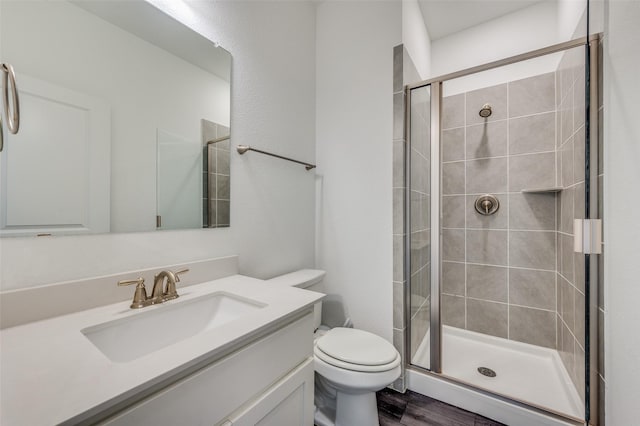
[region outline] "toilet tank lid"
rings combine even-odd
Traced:
[[[298,287],[301,288],[306,288],[319,282],[322,280],[326,273],[324,270],[304,269],[275,277],[266,281],[270,284]]]

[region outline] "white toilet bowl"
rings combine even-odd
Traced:
[[[317,340],[314,346],[314,361],[315,371],[322,381],[322,386],[316,386],[316,425],[321,426],[364,426],[379,425],[375,392],[389,385],[400,376],[400,356],[393,346],[380,337],[365,331],[347,328],[334,328]]]
[[[384,339],[366,331],[349,328],[340,327],[317,333],[314,345],[314,365],[316,374],[315,393],[315,425],[320,426],[370,426],[379,425],[375,392],[389,385],[399,377],[401,372],[401,358],[396,349]],[[322,280],[326,272],[318,270],[302,270],[270,279],[268,283],[275,285],[288,285],[315,291],[323,292]],[[320,325],[321,304],[315,306],[315,326],[317,330]]]

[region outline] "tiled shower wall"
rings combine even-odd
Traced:
[[[556,194],[544,191],[556,188],[556,113],[555,72],[443,98],[442,166],[443,212],[442,316],[444,324],[504,338],[552,348],[556,348]],[[476,212],[474,204],[477,197],[487,193],[496,195],[501,205],[494,215],[484,216]],[[486,102],[492,106],[492,115],[487,118],[479,117],[479,111]],[[522,190],[538,190],[527,193]]]

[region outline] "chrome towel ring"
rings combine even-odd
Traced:
[[[3,102],[8,130],[14,135],[18,132],[20,124],[20,112],[18,91],[16,86],[15,73],[13,68],[10,64],[4,63],[0,63],[0,69],[3,73]],[[3,138],[0,136],[0,151],[2,151],[3,145]],[[10,86],[11,88],[11,102],[10,104],[9,94]],[[13,107],[13,112],[10,109],[12,103]]]

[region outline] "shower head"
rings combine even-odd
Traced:
[[[479,112],[480,117],[485,118],[489,117],[492,113],[492,109],[491,105],[487,103],[483,105]]]

